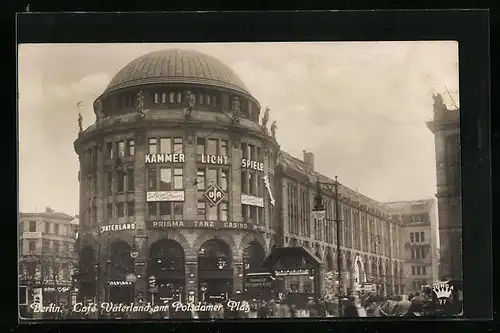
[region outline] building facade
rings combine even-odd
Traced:
[[[193,51],[168,49],[147,54],[134,60],[117,73],[101,96],[94,101],[95,123],[86,129],[81,128],[74,146],[80,161],[80,195],[79,264],[80,297],[95,297],[116,302],[142,299],[200,301],[244,292],[244,274],[257,268],[274,246],[300,245],[314,250],[325,263],[325,269],[333,270],[334,229],[326,224],[315,225],[311,218],[316,177],[323,177],[300,161],[281,151],[275,136],[276,126],[266,127],[270,114],[266,111],[260,124],[261,106],[233,71],[215,58]],[[402,261],[398,249],[399,225],[381,205],[342,186],[342,205],[348,227],[342,239],[342,254],[349,284],[371,280],[378,282],[384,292],[397,292],[401,284]],[[333,195],[329,193],[330,211]]]
[[[455,279],[462,280],[462,249],[461,176],[460,113],[459,108],[449,109],[444,103],[441,95],[437,94],[434,98],[434,119],[427,123],[428,128],[432,131],[435,137],[436,164],[437,176],[437,194],[439,217],[440,261],[440,279],[445,280]]]
[[[402,240],[402,250],[404,263],[403,284],[404,286],[403,293],[413,293],[422,290],[422,286],[431,285],[439,278],[438,270],[439,266],[439,241],[437,213],[437,204],[435,199],[385,203],[393,215],[393,219],[400,219],[403,227]]]
[[[381,204],[345,186],[339,185],[339,195],[341,230],[340,242],[342,265],[343,290],[359,290],[364,283],[376,285],[380,294],[399,294],[402,289],[403,259],[399,250],[402,227],[399,220],[393,220],[389,210]],[[326,215],[324,221],[317,221],[311,216],[317,182],[334,184],[332,180],[314,170],[314,153],[304,151],[303,161],[281,151],[278,166],[278,183],[276,187],[281,205],[278,220],[282,220],[282,227],[279,239],[284,246],[301,246],[307,248],[321,260],[324,270],[324,277],[320,288],[337,290],[324,284],[336,284],[335,279],[325,279],[337,271],[336,258],[337,254],[336,247],[337,232],[334,193],[326,186],[322,186],[322,196],[325,201]]]
[[[41,295],[43,302],[68,302],[69,294],[72,283],[71,275],[77,259],[75,250],[74,217],[61,213],[54,212],[48,207],[44,213],[20,213],[19,224],[19,271],[20,285],[28,288],[28,299],[33,299],[34,291]]]

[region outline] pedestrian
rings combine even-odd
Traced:
[[[344,307],[343,311],[344,317],[358,317],[358,315],[357,306],[356,308],[354,297],[350,296],[349,298],[345,298],[343,299],[344,303]]]

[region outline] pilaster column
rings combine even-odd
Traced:
[[[192,184],[196,184],[197,175],[196,150],[196,135],[194,130],[189,130],[184,141],[184,152],[185,158],[183,176],[184,174],[184,219],[189,220],[197,220],[197,186]]]
[[[243,265],[244,265],[242,257],[235,257],[233,260],[233,293],[235,293],[238,291],[243,292]]]
[[[241,205],[241,153],[240,146],[239,133],[232,133],[231,143],[229,144],[231,153],[231,165],[230,167],[231,173],[228,180],[229,200],[230,211],[229,220],[238,221],[243,221]],[[234,184],[236,186],[231,186]]]
[[[145,156],[147,152],[147,140],[145,131],[138,131],[136,134],[135,143],[136,147],[135,151],[134,174],[135,188],[134,192],[135,210],[135,217],[136,229],[141,230],[146,229],[145,223],[146,217],[146,200],[145,196],[146,186],[146,173]]]
[[[319,270],[317,278],[318,278],[317,289],[318,287],[317,293],[319,297],[322,297],[324,295],[325,289],[325,277],[326,269],[325,264],[320,264]]]
[[[198,280],[198,260],[196,256],[186,256],[185,267],[185,298],[184,302],[187,303],[193,302],[196,303],[199,301],[198,288],[199,283]]]

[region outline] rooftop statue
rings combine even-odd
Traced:
[[[278,122],[274,121],[273,122],[271,125],[270,129],[272,137],[274,138],[276,137],[277,123]]]
[[[142,117],[143,118],[145,117],[148,111],[149,110],[144,109],[144,96],[142,90],[138,92],[136,96],[136,108],[138,116]]]
[[[81,114],[82,113],[78,113],[78,120],[79,132],[82,132],[83,130],[83,118]]]
[[[187,119],[191,119],[192,115],[192,112],[195,106],[196,98],[195,94],[188,90],[186,93],[186,99],[188,102],[188,107],[184,112],[184,117]]]
[[[266,107],[262,120],[262,124],[261,127],[267,134],[267,126],[269,119],[269,113],[270,111],[269,107]]]

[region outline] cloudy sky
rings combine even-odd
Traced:
[[[458,102],[458,45],[454,42],[385,42],[357,43],[278,43],[214,44],[96,44],[20,45],[18,55],[19,118],[19,162],[20,174],[19,203],[21,212],[41,211],[47,206],[73,215],[78,213],[78,160],[73,148],[73,142],[77,136],[77,102],[84,101],[84,126],[90,125],[95,119],[91,107],[93,100],[101,94],[112,77],[123,67],[135,58],[151,51],[166,48],[193,49],[216,57],[233,69],[246,84],[250,91],[260,102],[263,108],[267,105],[271,110],[271,119],[278,122],[277,138],[284,150],[301,159],[304,149],[315,153],[316,170],[328,176],[338,175],[340,182],[378,201],[410,200],[432,197],[436,188],[434,138],[424,123],[432,118],[432,93],[440,92],[450,106]]]

